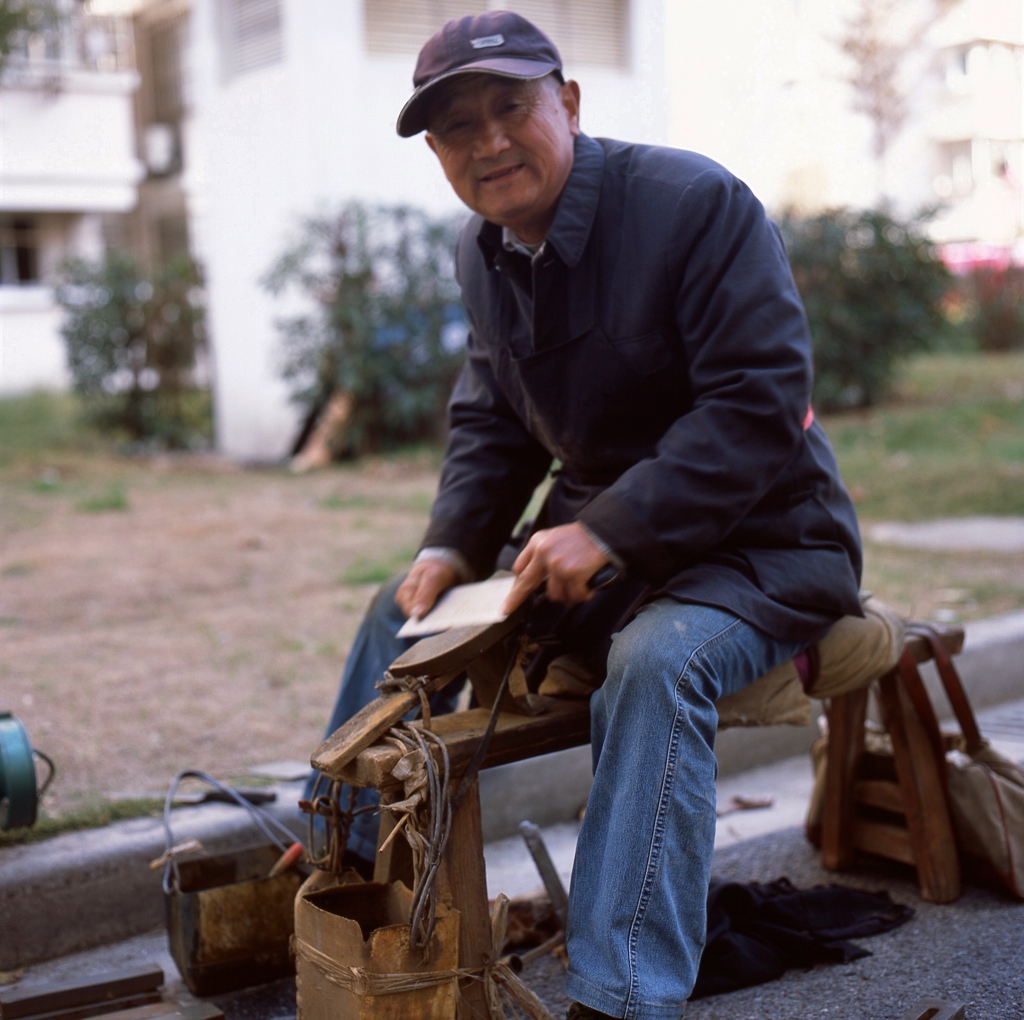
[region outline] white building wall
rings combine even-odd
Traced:
[[[278,373],[279,342],[273,322],[287,310],[263,290],[260,280],[295,235],[303,215],[337,207],[349,199],[412,203],[438,213],[460,208],[422,137],[401,140],[394,131],[396,115],[409,95],[415,56],[368,55],[363,45],[362,0],[283,0],[284,57],[281,63],[228,79],[223,72],[216,1],[198,0],[193,10],[191,62],[195,92],[190,137],[191,164],[183,181],[190,198],[197,252],[207,271],[211,337],[213,342],[218,446],[226,454],[243,459],[276,459],[286,454],[298,431],[298,414]],[[583,127],[587,132],[664,143],[668,134],[662,0],[633,0],[631,7],[631,68],[620,72],[584,67],[566,69],[581,82]]]
[[[37,227],[40,281],[18,286],[0,286],[0,393],[17,393],[36,388],[66,388],[70,382],[59,328],[61,315],[48,282],[61,259],[73,255],[97,259],[102,253],[101,214],[127,211],[135,204],[136,186],[144,171],[135,157],[131,96],[139,82],[133,70],[91,70],[19,64],[14,60],[0,88],[0,213],[29,215]]]
[[[752,187],[769,209],[777,212],[788,205],[809,211],[837,205],[870,206],[882,195],[906,212],[935,199],[930,187],[928,141],[915,129],[930,101],[932,86],[927,74],[927,53],[907,59],[907,83],[912,105],[905,130],[898,135],[881,167],[871,153],[872,127],[869,118],[852,110],[852,89],[845,79],[851,67],[838,45],[846,17],[855,13],[856,0],[728,0],[715,4],[668,4],[666,34],[672,53],[669,62],[670,142],[681,147],[697,149],[725,164]],[[910,0],[898,6],[900,32],[923,22],[931,10],[930,0]]]
[[[131,96],[139,82],[135,72],[67,72],[50,87],[34,82],[6,82],[0,93],[0,130],[4,139],[0,157],[0,209],[30,211],[128,211],[135,203],[135,187],[143,172],[135,156]]]

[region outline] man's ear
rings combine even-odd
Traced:
[[[436,143],[432,136],[429,132],[426,132],[424,137],[426,142],[428,146],[435,155],[438,155]]]
[[[569,79],[560,89],[560,97],[562,104],[568,115],[570,129],[573,136],[578,136],[581,132],[579,119],[580,103],[580,89],[577,81]]]

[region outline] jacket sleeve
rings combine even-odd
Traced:
[[[449,437],[439,484],[423,546],[444,546],[457,549],[469,562],[478,577],[488,575],[532,495],[551,465],[551,454],[527,432],[497,386],[488,359],[474,339],[473,316],[468,312],[471,327],[467,342],[467,361],[458,379],[449,404]]]
[[[681,194],[671,220],[672,237],[665,244],[666,271],[674,303],[674,328],[687,364],[692,400],[661,438],[654,455],[635,463],[582,511],[579,518],[621,556],[634,572],[653,580],[665,579],[725,543],[758,504],[782,484],[800,446],[812,381],[810,342],[805,317],[778,232],[748,188],[722,168],[701,172]]]

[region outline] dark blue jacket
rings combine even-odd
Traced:
[[[455,547],[485,577],[537,484],[555,459],[563,465],[548,500],[544,524],[581,520],[625,561],[630,575],[677,599],[723,607],[779,638],[812,640],[840,615],[859,614],[860,546],[856,518],[825,433],[810,421],[811,353],[807,324],[778,232],[747,187],[715,162],[690,152],[580,136],[573,165],[542,254],[534,262],[502,248],[500,228],[474,217],[466,224],[457,249],[457,270],[469,324],[468,359],[450,402],[450,442],[425,544]]]

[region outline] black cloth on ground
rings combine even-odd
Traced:
[[[708,896],[708,933],[696,983],[691,998],[695,999],[772,981],[791,968],[808,968],[819,963],[846,963],[872,954],[867,950],[846,940],[890,931],[912,918],[914,909],[891,900],[887,892],[869,892],[833,884],[800,891],[785,877],[766,884],[712,881]]]

